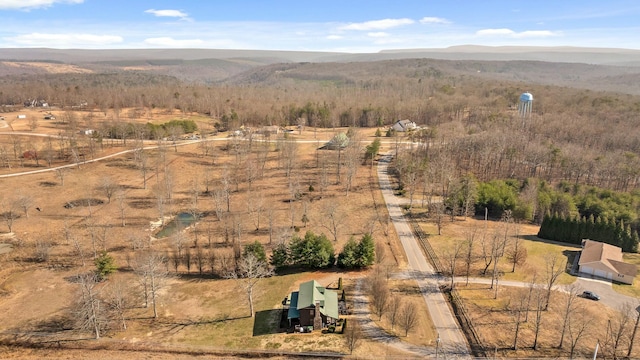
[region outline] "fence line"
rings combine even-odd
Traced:
[[[438,258],[430,244],[428,240],[428,236],[420,227],[415,220],[411,219],[410,222],[412,226],[414,233],[427,256],[436,273],[440,275],[444,274],[443,268]]]
[[[457,320],[463,331],[470,345],[473,354],[477,356],[486,356],[486,351],[471,320],[466,311],[462,301],[456,290],[452,289],[448,293],[447,297],[452,307]],[[443,268],[435,252],[429,242],[428,235],[422,230],[417,222],[414,219],[410,220],[415,235],[426,254],[435,271],[440,275],[444,274]]]

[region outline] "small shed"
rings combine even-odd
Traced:
[[[21,119],[26,119],[27,116],[24,114],[20,114],[16,116],[18,117],[16,118]]]

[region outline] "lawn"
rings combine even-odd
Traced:
[[[513,244],[516,234],[520,239],[522,246],[527,249],[527,256],[524,264],[516,266],[516,270],[512,273],[512,265],[504,255],[500,260],[497,267],[503,274],[502,279],[528,282],[535,273],[539,281],[543,281],[545,274],[545,259],[551,254],[556,254],[570,265],[579,247],[573,245],[548,241],[537,237],[538,226],[523,224],[514,224],[510,230],[505,250],[505,256]],[[494,234],[498,233],[502,234],[504,224],[497,221],[487,221],[470,218],[463,220],[459,217],[455,221],[446,223],[442,230],[442,234],[438,236],[436,224],[426,221],[420,223],[421,228],[429,235],[429,242],[445,267],[446,251],[458,244],[465,241],[472,232],[476,231],[474,246],[474,260],[471,267],[471,276],[482,276],[484,265],[482,254],[482,238],[487,239],[487,243]],[[558,279],[558,284],[571,284],[576,278],[565,272]],[[464,255],[463,250],[457,263],[457,276],[464,275],[465,262],[461,259]],[[490,276],[493,265],[491,263],[485,276]]]
[[[640,299],[640,281],[636,278],[632,285],[617,283],[613,283],[612,287],[616,291],[622,294],[635,297]],[[634,253],[636,254],[627,253],[623,253],[623,260],[629,263],[634,264],[640,267],[640,254]]]

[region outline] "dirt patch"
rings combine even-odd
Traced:
[[[65,208],[69,209],[77,207],[97,206],[98,205],[104,204],[104,201],[100,199],[92,198],[89,198],[85,199],[79,199],[71,201],[66,202],[64,206]]]
[[[39,185],[43,187],[52,187],[58,185],[56,182],[46,181],[41,181],[43,182],[39,182]]]
[[[0,255],[3,254],[5,254],[10,252],[13,250],[13,246],[10,244],[8,244],[0,243]]]

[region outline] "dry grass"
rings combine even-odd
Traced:
[[[512,265],[506,257],[501,258],[498,266],[504,275],[501,279],[519,281],[529,281],[534,273],[541,280],[545,275],[545,258],[550,254],[556,254],[566,260],[570,264],[576,251],[580,248],[570,244],[564,244],[537,238],[538,226],[526,224],[518,224],[518,231],[522,244],[527,250],[526,263],[516,266],[516,271],[512,273]],[[455,221],[447,223],[442,230],[442,235],[437,235],[437,227],[429,222],[420,223],[422,228],[429,236],[430,243],[439,257],[443,262],[445,251],[456,244],[465,241],[471,232],[476,231],[474,247],[475,260],[471,268],[471,277],[481,277],[484,266],[481,243],[483,236],[488,240],[497,231],[503,231],[503,224],[496,221],[487,221],[471,218],[464,220],[460,218]],[[558,284],[569,284],[575,281],[575,277],[563,272],[558,280]],[[459,259],[456,272],[458,276],[464,275],[465,263]],[[507,252],[515,236],[515,228],[512,229],[507,242]],[[490,276],[493,264],[488,269],[488,276]]]
[[[419,346],[435,346],[435,340],[437,337],[437,332],[430,317],[428,309],[418,284],[413,280],[389,280],[389,288],[392,295],[400,298],[402,302],[410,302],[415,305],[419,316],[418,324],[409,333],[406,337],[405,332],[401,325],[396,323],[393,329],[387,314],[380,319],[375,315],[371,315],[374,322],[387,333],[398,338],[402,341]]]
[[[66,313],[76,287],[65,278],[92,269],[93,246],[90,239],[90,227],[101,229],[100,236],[107,235],[96,246],[96,250],[105,249],[114,256],[123,273],[116,276],[129,277],[128,260],[133,254],[131,238],[149,239],[151,223],[159,218],[154,187],[164,176],[162,170],[148,172],[148,189],[143,188],[143,179],[130,153],[103,161],[72,168],[66,174],[63,185],[53,172],[1,179],[0,199],[9,199],[26,190],[34,199],[29,218],[22,216],[14,222],[15,237],[11,241],[15,246],[14,251],[0,255],[0,307],[11,310],[0,313],[0,321],[14,329],[28,329],[36,319],[44,321]],[[130,328],[123,332],[114,332],[112,336],[129,342],[154,341],[189,345],[240,348],[345,351],[340,336],[334,334],[290,335],[269,333],[255,336],[253,331],[265,332],[282,299],[304,279],[316,278],[320,281],[336,281],[340,272],[294,274],[279,276],[262,281],[256,301],[258,325],[249,317],[246,296],[232,281],[192,275],[185,276],[186,268],[182,265],[179,278],[173,279],[160,298],[160,320],[151,322],[149,309],[136,308],[129,311]],[[302,235],[307,230],[330,235],[324,225],[323,210],[329,202],[339,202],[344,222],[334,247],[337,253],[351,236],[358,237],[373,227],[374,240],[384,243],[387,264],[395,266],[405,261],[392,228],[384,230],[379,220],[386,212],[375,176],[368,166],[360,165],[348,198],[344,194],[344,184],[335,184],[334,171],[329,174],[330,183],[323,197],[319,194],[317,161],[335,162],[335,152],[316,152],[316,145],[330,139],[339,129],[314,132],[310,129],[290,136],[311,142],[298,145],[295,175],[302,196],[292,204],[286,176],[279,162],[275,144],[270,144],[264,176],[253,182],[251,191],[244,180],[232,186],[230,219],[240,224],[242,244],[258,241],[264,244],[269,252],[276,239],[270,245],[265,212],[258,232],[254,220],[247,210],[247,199],[263,197],[265,207],[274,209],[276,234],[292,234],[291,219]],[[193,246],[196,235],[200,244],[208,244],[207,228],[211,226],[212,248],[231,250],[224,239],[224,222],[216,218],[212,198],[203,194],[205,171],[210,168],[211,188],[219,188],[221,177],[225,170],[245,176],[246,167],[234,168],[235,155],[226,149],[226,140],[215,140],[213,156],[204,157],[196,144],[162,152],[155,150],[148,152],[152,166],[163,154],[174,179],[173,201],[167,208],[168,215],[190,208],[194,178],[200,191],[198,209],[204,216],[197,227],[186,230],[186,244]],[[127,226],[121,228],[117,200],[108,201],[97,185],[107,175],[125,191]],[[49,261],[40,264],[32,262],[38,240],[51,244]],[[55,134],[65,130],[66,125],[40,120],[36,133]],[[101,206],[64,208],[67,202],[85,198],[95,198],[105,201]],[[97,156],[128,149],[119,142],[105,141]],[[28,131],[28,120],[16,119],[16,114],[3,114],[16,131]],[[85,256],[85,267],[75,251],[73,243],[65,239],[65,227],[78,240]],[[44,138],[22,136],[23,148],[43,148]],[[171,251],[173,244],[169,239],[151,241],[153,247],[161,251]],[[179,114],[153,113],[152,122],[160,122],[183,116]],[[26,171],[34,168],[30,159],[23,168],[0,169],[1,173]],[[0,135],[0,145],[13,152],[10,136]],[[108,120],[113,114],[94,113],[94,124]],[[305,229],[301,219],[305,207],[310,221]],[[206,117],[192,117],[203,126],[210,126]],[[39,111],[26,110],[29,116],[43,116]],[[363,135],[367,142],[375,129]],[[376,349],[377,345],[368,344],[362,348]],[[85,112],[77,112],[78,119],[84,119]],[[309,191],[309,184],[314,184],[315,191]]]
[[[521,325],[518,343],[519,351],[511,350],[514,338],[515,322],[514,310],[516,293],[527,290],[505,287],[500,287],[497,301],[493,297],[493,290],[489,290],[487,286],[474,285],[467,288],[460,286],[458,292],[462,298],[484,346],[488,349],[497,349],[500,355],[506,357],[555,357],[568,356],[569,340],[566,336],[564,349],[558,349],[563,316],[563,306],[565,294],[559,293],[553,293],[548,312],[543,310],[539,342],[539,348],[536,352],[531,348],[533,343],[535,311],[530,311],[528,321]],[[603,305],[586,299],[578,298],[577,303],[580,308],[573,317],[577,319],[582,313],[591,323],[585,336],[578,344],[576,351],[584,356],[592,354],[597,339],[606,339],[607,320],[614,318],[614,312]],[[635,356],[640,355],[638,351]]]

